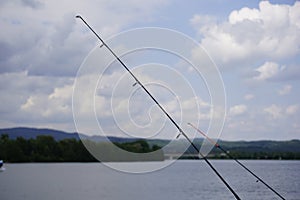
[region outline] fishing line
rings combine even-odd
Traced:
[[[184,132],[181,128],[159,103],[145,87],[137,78],[131,71],[123,62],[112,50],[103,40],[91,27],[79,14],[75,17],[81,19],[84,23],[95,35],[101,42],[102,43],[100,47],[105,46],[119,62],[133,78],[135,80],[135,84],[138,84],[149,96],[162,111],[173,124],[178,130],[180,134],[184,136],[199,155],[200,154],[203,159],[215,173],[221,180],[231,192],[237,200],[240,200],[240,198],[237,194],[230,186],[221,175],[213,166],[208,160],[200,151],[190,139]]]
[[[274,189],[264,181],[248,168],[238,160],[229,153],[223,148],[215,141],[210,138],[203,132],[192,124],[193,123],[188,123],[188,125],[189,125],[199,132],[202,135],[210,142],[216,147],[220,149],[223,152],[231,159],[238,163],[238,164],[246,170],[256,178],[259,179],[255,182],[258,182],[258,180],[262,183],[272,191],[278,196],[282,199],[284,200],[286,199],[282,196]]]

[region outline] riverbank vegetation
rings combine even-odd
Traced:
[[[21,137],[17,137],[16,139],[10,139],[8,135],[4,134],[0,136],[0,158],[6,162],[94,162],[99,161],[92,156],[82,143],[81,140],[71,139],[65,139],[57,141],[52,136],[48,136],[42,135],[35,138],[25,139]],[[107,149],[111,147],[105,143],[100,143],[89,141],[89,144],[94,146],[99,149],[103,149],[105,153],[102,161],[140,161],[159,160],[163,160],[163,154],[158,152],[158,156],[154,157],[135,157],[133,158],[116,155],[119,154],[112,149]],[[157,145],[150,147],[146,141],[142,140],[137,140],[137,141],[125,143],[113,143],[118,147],[126,151],[136,153],[147,153],[155,151],[161,149]]]

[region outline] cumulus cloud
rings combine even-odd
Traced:
[[[263,111],[268,114],[272,116],[273,119],[277,119],[282,117],[282,113],[283,109],[281,107],[274,104],[272,104],[272,105],[265,108],[264,109]]]
[[[266,61],[260,66],[254,69],[252,75],[252,80],[257,81],[278,81],[283,81],[300,80],[300,69],[298,66],[294,65],[290,65],[286,66],[287,65],[281,65],[275,62]],[[286,90],[288,90],[289,86],[287,86]]]
[[[229,16],[227,21],[220,23],[211,23],[211,21],[206,25],[196,23],[197,19],[201,19],[201,17],[196,15],[191,21],[194,26],[202,37],[201,43],[213,57],[218,62],[225,66],[238,66],[232,64],[244,61],[252,62],[258,60],[262,61],[266,59],[271,60],[275,60],[287,58],[297,55],[299,53],[300,35],[300,2],[295,2],[293,6],[287,5],[282,5],[272,4],[267,1],[260,1],[258,9],[253,7],[253,9],[245,7],[239,10],[232,11]]]
[[[121,3],[118,1],[90,1],[76,2],[65,0],[60,1],[59,5],[54,1],[41,2],[36,0],[20,0],[18,1],[7,1],[2,4],[0,8],[0,27],[2,27],[0,34],[0,41],[1,63],[0,73],[22,71],[27,69],[29,74],[47,76],[74,76],[83,59],[98,41],[91,34],[86,32],[86,27],[79,22],[75,22],[75,15],[79,13],[86,17],[96,30],[104,37],[106,37],[116,33],[131,23],[149,19],[151,15],[158,7],[166,5],[168,1],[152,1],[138,2],[134,0]],[[57,9],[58,6],[65,9]]]
[[[72,2],[68,0],[61,0],[58,6],[56,1],[22,0],[9,1],[5,0],[0,2],[0,80],[1,100],[0,111],[1,118],[0,126],[39,126],[62,129],[69,131],[74,130],[74,123],[72,115],[72,93],[74,77],[82,61],[89,51],[99,42],[87,29],[84,25],[74,19],[75,14],[82,14],[104,39],[122,30],[147,21],[158,20],[158,16],[166,15],[170,13],[155,13],[162,7],[168,4],[168,0],[142,1],[131,0],[122,2],[114,0]],[[218,16],[195,15],[190,21],[199,33],[200,41],[215,61],[226,67],[237,67],[242,68],[246,65],[252,67],[249,71],[256,73],[251,77],[254,81],[299,80],[300,76],[300,69],[297,58],[299,54],[299,29],[300,25],[299,2],[292,5],[275,5],[265,1],[259,3],[258,8],[243,8],[231,12],[226,20],[221,22]],[[286,127],[290,124],[297,124],[299,120],[299,104],[278,106],[276,101],[270,106],[263,108],[260,102],[254,102],[260,99],[256,89],[244,96],[244,100],[253,100],[246,103],[258,104],[254,106],[241,104],[232,106],[229,110],[229,127],[239,133],[243,131],[248,134],[237,138],[257,138],[254,132],[269,133],[281,127]],[[118,131],[113,121],[113,115],[111,108],[111,96],[114,89],[113,84],[123,74],[116,71],[112,71],[103,77],[104,84],[99,84],[99,88],[94,89],[94,83],[99,79],[95,73],[90,76],[82,76],[77,80],[83,82],[79,90],[79,105],[80,119],[85,122],[85,133],[95,133],[97,127],[89,125],[89,120],[95,116],[94,110],[89,112],[96,101],[95,110],[99,120],[110,134],[118,135]],[[186,96],[180,84],[173,80],[173,85],[183,92],[179,100],[166,95],[162,95],[165,91],[153,87],[149,87],[165,108],[179,121],[181,116],[180,109],[184,111],[185,117],[183,121],[189,121],[195,123],[199,120],[202,127],[208,125],[212,115],[223,117],[224,108],[213,107],[202,92],[197,98]],[[119,90],[115,94],[115,107],[123,127],[132,130],[128,122],[128,118],[123,118],[128,112],[129,107],[132,119],[140,125],[147,125],[151,116],[154,122],[161,122],[164,116],[149,102],[147,97],[136,95],[130,104],[126,95],[128,88],[133,88],[131,79],[125,84],[120,84]],[[270,88],[267,83],[259,89],[274,91],[279,89],[278,94],[287,94],[296,87],[292,81],[280,88]],[[137,73],[143,82],[156,82],[164,77],[175,79],[172,75],[159,74],[154,70],[155,79],[151,79],[141,73]],[[197,58],[203,66],[207,66],[203,58],[203,51],[196,50],[192,52],[193,58]],[[235,92],[239,99],[245,91],[233,91],[227,85],[227,92]],[[238,85],[237,81],[234,76],[230,74],[230,83]],[[175,129],[169,129],[168,133],[171,138]],[[299,134],[299,128],[289,130]],[[85,98],[91,94],[94,98]],[[278,123],[280,119],[287,121]],[[195,112],[199,106],[200,112]],[[189,68],[190,73],[195,71]],[[239,88],[243,87],[242,83]]]
[[[104,39],[116,33],[128,25],[142,21],[151,20],[151,16],[160,7],[167,5],[168,1],[149,1],[139,2],[132,0],[122,3],[118,1],[93,1],[75,2],[68,0],[61,0],[58,5],[56,1],[22,0],[14,1],[1,1],[0,12],[0,81],[1,97],[0,114],[3,118],[0,123],[1,127],[7,124],[11,126],[17,126],[33,124],[37,126],[44,126],[55,124],[55,128],[64,127],[73,127],[72,104],[73,81],[77,71],[85,57],[94,46],[99,43],[81,22],[75,20],[75,15],[80,14],[87,19],[94,28]],[[97,96],[98,105],[103,105],[106,101],[105,97]],[[106,110],[105,106],[99,106],[101,111]],[[85,87],[89,86],[87,81]],[[85,100],[83,95],[81,101]],[[83,87],[82,91],[87,90]]]
[[[259,74],[253,78],[256,80],[261,80],[259,81],[267,80],[274,77],[281,71],[286,67],[282,66],[284,67],[280,67],[277,63],[271,62],[265,62],[265,63],[256,69],[256,70]]]
[[[253,140],[261,139],[265,139],[270,137],[274,139],[276,138],[281,139],[293,138],[297,138],[299,134],[299,129],[297,123],[299,120],[299,104],[284,105],[272,104],[267,106],[251,106],[251,109],[247,109],[247,115],[241,117],[237,120],[233,117],[229,117],[226,124],[224,128],[224,135],[228,135],[233,140],[237,139],[243,136]],[[286,134],[281,134],[284,132]]]
[[[286,106],[280,106],[273,104],[265,108],[264,109],[263,111],[271,116],[273,119],[286,118],[291,115],[295,115],[298,111],[299,110],[299,106],[298,104],[294,104]]]
[[[71,107],[71,99],[73,79],[72,78],[32,76],[25,71],[21,72],[16,72],[0,74],[0,81],[2,94],[0,97],[2,103],[0,106],[0,115],[4,117],[6,121],[8,121],[12,124],[17,124],[21,125],[25,123],[40,123],[39,125],[47,123],[68,123],[72,122]]]
[[[231,116],[235,116],[244,114],[247,110],[247,106],[243,104],[238,104],[240,105],[237,105],[230,107],[229,111],[229,115]]]
[[[225,127],[225,134],[232,136],[241,137],[240,134],[245,134],[244,137],[262,138],[261,132],[270,135],[278,133],[284,130],[292,123],[297,123],[298,117],[298,109],[297,105],[289,105],[288,101],[296,101],[294,95],[286,96],[291,99],[281,99],[280,105],[277,98],[277,95],[286,95],[291,93],[292,89],[296,88],[295,83],[300,80],[300,69],[299,65],[300,45],[300,1],[295,1],[292,5],[284,4],[274,4],[268,1],[260,1],[257,7],[243,7],[239,9],[231,11],[227,19],[220,18],[216,20],[215,16],[209,16],[198,14],[194,15],[190,20],[190,24],[194,27],[201,44],[207,51],[224,75],[224,80],[232,84],[236,84],[239,86],[232,86],[235,90],[231,90],[231,86],[226,85],[228,95],[238,98],[245,87],[252,90],[242,98],[252,105],[234,105],[229,108],[228,123]],[[193,59],[202,60],[201,51],[192,50]],[[290,129],[291,135],[298,138],[299,131],[295,129]],[[260,97],[268,91],[270,91],[269,98],[261,101]],[[280,89],[276,84],[270,82],[282,82],[285,81],[289,83],[283,84]],[[265,83],[260,87],[253,87],[258,83]],[[271,103],[269,99],[275,100]],[[235,121],[235,117],[240,119]]]

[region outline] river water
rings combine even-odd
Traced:
[[[5,172],[0,172],[0,200],[21,200],[25,199],[36,200],[115,200],[145,200],[170,199],[174,200],[205,199],[217,200],[222,199],[235,199],[230,192],[206,164],[200,160],[187,160],[185,161],[177,161],[171,165],[163,169],[154,172],[142,174],[130,174],[114,170],[107,167],[100,163],[61,163],[45,164],[41,163],[25,164],[5,164]],[[242,162],[287,199],[300,199],[300,161],[243,161]],[[279,199],[276,195],[239,166],[235,162],[227,160],[214,160],[213,164],[242,199],[256,200]],[[131,165],[135,167],[149,164],[154,165],[157,163],[137,162],[135,163],[115,163],[121,165]]]

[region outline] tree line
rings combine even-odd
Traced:
[[[228,153],[233,157],[237,159],[258,159],[281,160],[300,160],[300,154],[299,147],[293,149],[294,145],[290,145],[291,149],[287,149],[286,147],[278,148],[280,147],[274,148],[267,147],[269,148],[267,148],[262,145],[260,146],[255,145],[251,146],[250,145],[245,147],[241,145],[236,142],[236,146],[234,147],[231,146],[227,144],[222,144],[222,147],[227,150],[227,154]],[[211,159],[230,159],[226,154],[219,149],[215,147],[213,147],[213,148],[210,152],[207,157]],[[190,147],[181,157],[180,159],[191,159],[195,157],[196,156],[190,157],[185,155],[197,154],[194,149]],[[281,142],[283,146],[288,144],[289,143],[294,143],[298,144],[298,141],[289,141],[285,142]],[[196,144],[196,145],[199,149],[201,148],[201,144]]]
[[[82,143],[81,140],[71,139],[65,139],[57,141],[51,136],[47,136],[43,135],[30,139],[25,139],[22,137],[18,137],[15,139],[10,139],[7,134],[2,134],[0,138],[0,158],[6,162],[94,162],[99,161],[92,156]],[[117,146],[127,151],[137,153],[146,153],[158,150],[160,147],[156,145],[150,147],[146,141],[142,140],[132,142],[124,143],[113,143]],[[112,161],[119,161],[118,158],[113,152],[112,154],[108,154],[108,158],[104,161],[110,161],[110,156]],[[105,146],[104,144],[88,141],[98,147]],[[127,161],[124,158],[120,161]]]

